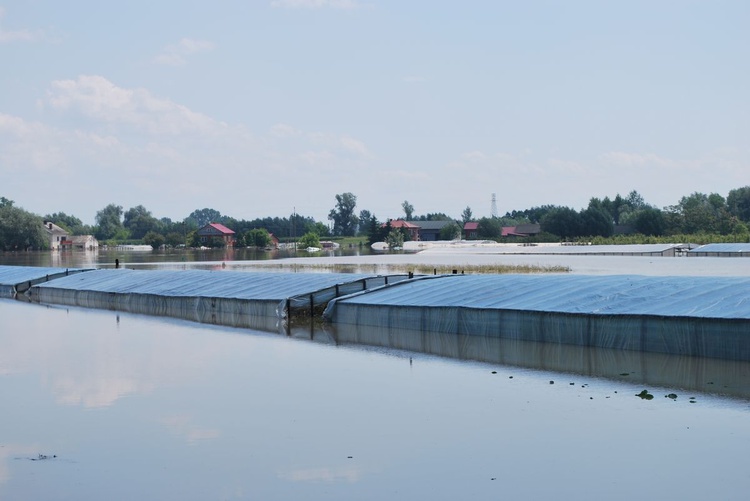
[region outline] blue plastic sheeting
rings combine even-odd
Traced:
[[[225,271],[183,270],[98,270],[83,274],[61,278],[49,283],[38,285],[39,289],[56,289],[70,291],[83,291],[177,297],[207,297],[271,301],[280,301],[289,297],[344,283],[350,282],[373,276],[367,275],[336,273],[249,273]]]
[[[83,271],[79,269],[73,269],[46,267],[6,266],[0,264],[0,297],[12,297],[18,288],[24,284],[32,285],[68,273]]]
[[[720,253],[724,254],[737,253],[750,253],[750,243],[716,243],[712,244],[707,244],[688,251],[693,254],[702,253]]]
[[[750,278],[718,277],[587,276],[579,275],[450,275],[435,278],[414,280],[333,301],[326,312],[326,318],[332,318],[332,312],[340,304],[435,308],[468,308],[601,315],[643,315],[673,317],[740,319],[750,319]]]

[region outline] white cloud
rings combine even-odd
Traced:
[[[340,191],[356,191],[357,186],[372,187],[377,171],[371,168],[374,157],[363,140],[345,132],[308,131],[288,123],[276,123],[262,135],[256,135],[243,125],[222,122],[144,89],[121,87],[100,75],[84,75],[74,79],[53,81],[38,110],[41,121],[30,121],[13,115],[0,113],[0,176],[10,179],[3,188],[31,211],[42,213],[63,210],[76,214],[90,224],[97,209],[113,202],[127,207],[142,203],[161,217],[184,217],[199,204],[210,205],[237,218],[286,213],[290,199],[319,205],[300,212],[324,220],[329,208],[328,199]],[[310,189],[326,187],[316,200],[309,197]],[[258,186],[264,187],[252,197],[253,204],[247,204],[249,191]]]
[[[75,80],[59,80],[53,82],[47,96],[47,102],[51,108],[62,111],[76,111],[89,118],[100,121],[123,125],[130,125],[153,134],[168,134],[175,135],[188,132],[213,133],[227,125],[166,99],[154,96],[146,89],[125,89],[117,86],[102,76],[81,75]]]
[[[601,159],[605,162],[618,166],[627,167],[638,167],[647,165],[671,168],[676,167],[676,162],[670,159],[664,158],[652,153],[645,154],[616,151],[606,153],[601,155]]]
[[[33,32],[25,29],[19,30],[12,30],[10,31],[6,30],[0,25],[0,43],[7,43],[19,41],[25,42],[34,41],[42,38],[42,32]],[[2,21],[5,16],[5,11],[3,7],[0,7],[0,24]]]
[[[331,152],[327,151],[307,151],[298,156],[304,161],[304,162],[317,167],[324,167],[334,162],[335,156]]]
[[[169,45],[164,48],[161,53],[154,58],[154,63],[159,64],[173,66],[181,66],[186,64],[189,56],[196,54],[207,53],[211,51],[215,48],[215,44],[209,41],[186,38],[182,38],[178,43]]]
[[[463,158],[470,161],[482,161],[486,159],[488,157],[483,152],[475,150],[475,151],[468,152],[463,155]]]
[[[275,8],[298,9],[318,9],[325,8],[348,9],[358,8],[359,4],[353,0],[273,0],[270,5]]]
[[[282,138],[294,137],[298,136],[302,133],[297,130],[292,126],[288,124],[280,123],[271,127],[270,133],[273,137]]]
[[[369,156],[370,154],[369,150],[363,142],[349,136],[343,135],[339,139],[341,145],[344,149],[362,156]]]

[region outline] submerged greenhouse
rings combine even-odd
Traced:
[[[30,291],[32,299],[45,303],[53,303],[175,317],[210,323],[261,328],[290,313],[301,312],[307,314],[320,308],[334,297],[385,285],[405,279],[407,275],[392,275],[388,276],[326,273],[254,273],[223,271],[185,270],[120,270],[97,270],[74,276],[66,277],[33,287]]]
[[[86,270],[78,269],[71,269],[51,267],[36,267],[0,265],[0,297],[12,298],[18,293],[22,293],[26,291],[34,285],[61,277],[80,272]]]
[[[174,317],[200,322],[277,331],[290,328],[282,319],[289,316],[320,316],[339,326],[353,326],[356,335],[399,336],[422,347],[420,351],[442,350],[435,342],[450,347],[455,340],[478,337],[736,360],[750,360],[750,278],[730,277],[676,277],[621,275],[453,275],[428,276],[333,273],[278,273],[184,270],[142,270],[120,269],[94,270],[73,274],[71,270],[15,267],[0,267],[0,284],[12,298],[20,283],[34,301]]]
[[[332,323],[426,332],[448,333],[566,344],[750,361],[750,278],[553,275],[448,275],[422,278],[333,300],[323,314]]]

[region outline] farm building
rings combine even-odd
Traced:
[[[468,240],[473,240],[478,238],[478,222],[466,222],[463,229],[464,233],[464,238]]]
[[[380,227],[386,227],[389,223],[392,229],[402,229],[406,230],[408,234],[411,241],[420,241],[420,228],[416,225],[403,220],[391,220],[387,223],[383,223]]]
[[[235,232],[234,231],[219,223],[210,223],[197,230],[197,234],[200,238],[202,244],[207,244],[214,240],[221,240],[225,246],[229,247],[234,246],[235,238]]]
[[[441,240],[440,234],[444,227],[453,224],[457,224],[453,221],[450,220],[446,221],[408,221],[419,228],[419,236],[418,240],[423,241],[434,241]]]

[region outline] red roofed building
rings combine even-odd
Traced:
[[[478,238],[478,222],[466,222],[464,225],[464,232],[465,238],[469,240]]]
[[[522,224],[517,226],[505,227],[502,228],[502,237],[525,237],[537,235],[541,230],[539,224]]]
[[[223,241],[224,245],[228,247],[233,246],[235,242],[234,231],[219,223],[210,223],[196,231],[202,244],[208,244],[217,239]]]
[[[419,241],[420,237],[419,233],[420,231],[420,227],[416,225],[403,220],[391,220],[389,221],[391,228],[401,228],[405,229],[408,233],[411,241]],[[380,226],[382,227],[386,227],[387,223],[385,223]]]

